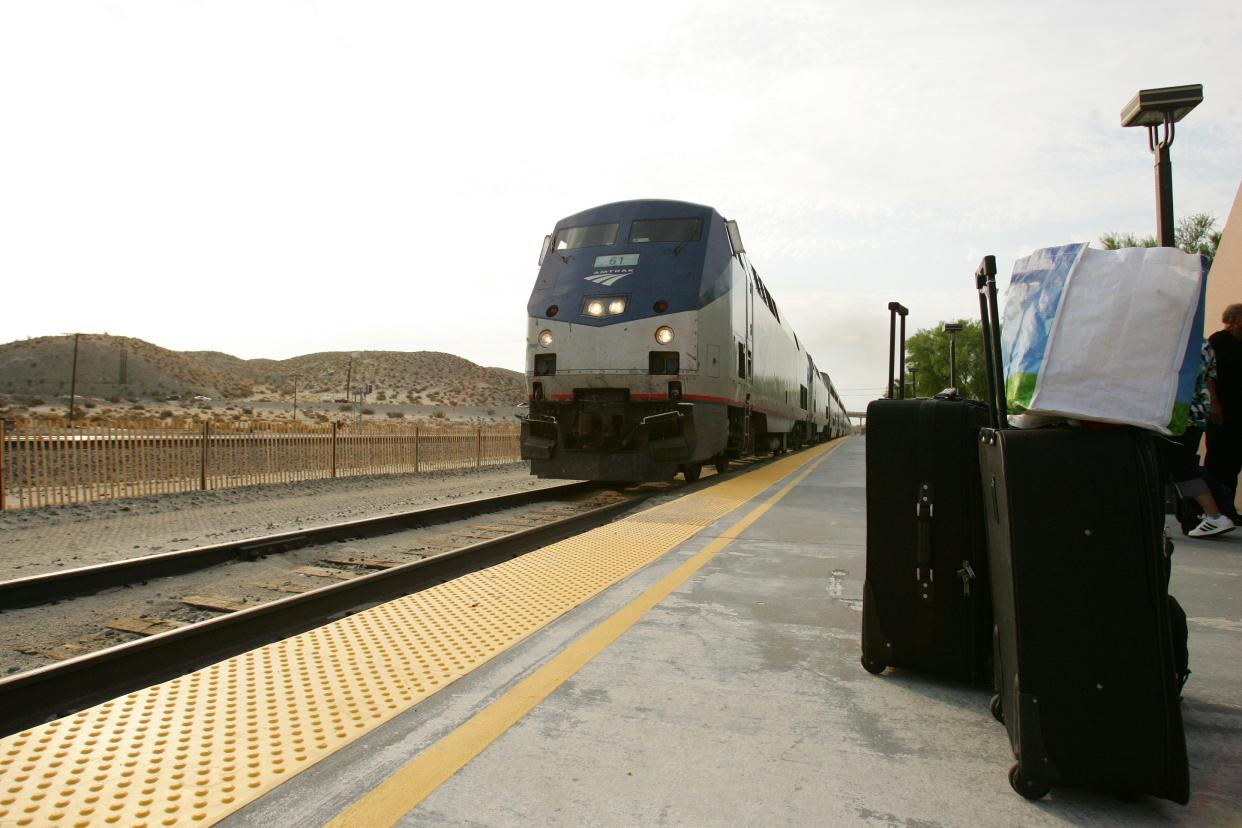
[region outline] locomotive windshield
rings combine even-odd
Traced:
[[[620,223],[614,223],[565,228],[556,233],[555,250],[562,250],[611,245],[615,243]]]
[[[636,220],[632,223],[629,236],[629,243],[700,241],[701,237],[702,218],[685,218],[687,219]]]

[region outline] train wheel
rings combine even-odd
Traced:
[[[714,457],[712,462],[715,469],[718,474],[724,474],[728,472],[730,460],[723,452]]]
[[[697,481],[700,477],[702,467],[702,463],[691,463],[682,465],[682,472],[686,482],[692,482]]]

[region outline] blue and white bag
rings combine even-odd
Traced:
[[[1114,251],[1094,249],[1083,243],[1043,249],[1017,261],[1006,296],[1002,324],[1002,348],[1006,379],[1006,396],[1009,412],[1133,425],[1167,434],[1181,434],[1185,429],[1200,359],[1207,263],[1204,257],[1171,248],[1128,248]]]

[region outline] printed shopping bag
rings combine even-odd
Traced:
[[[1200,358],[1207,259],[1172,248],[1129,248],[1111,251],[1076,244],[1039,250],[1017,262],[1006,294],[1002,325],[1002,347],[1006,378],[1006,397],[1010,412],[1134,425],[1167,434],[1184,432]]]

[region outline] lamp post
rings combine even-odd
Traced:
[[[918,369],[914,366],[907,366],[907,370],[911,376],[912,390],[912,397],[917,397],[917,375]],[[903,400],[904,398],[904,390],[903,392]]]
[[[956,334],[963,330],[963,325],[960,323],[945,323],[943,329],[949,336],[949,368],[950,388],[957,388],[957,371],[955,341]]]
[[[1157,206],[1157,237],[1161,247],[1175,247],[1170,148],[1175,136],[1175,124],[1203,100],[1202,84],[1140,90],[1121,111],[1121,126],[1126,127],[1142,126],[1147,128],[1149,148],[1155,157],[1155,175]]]

